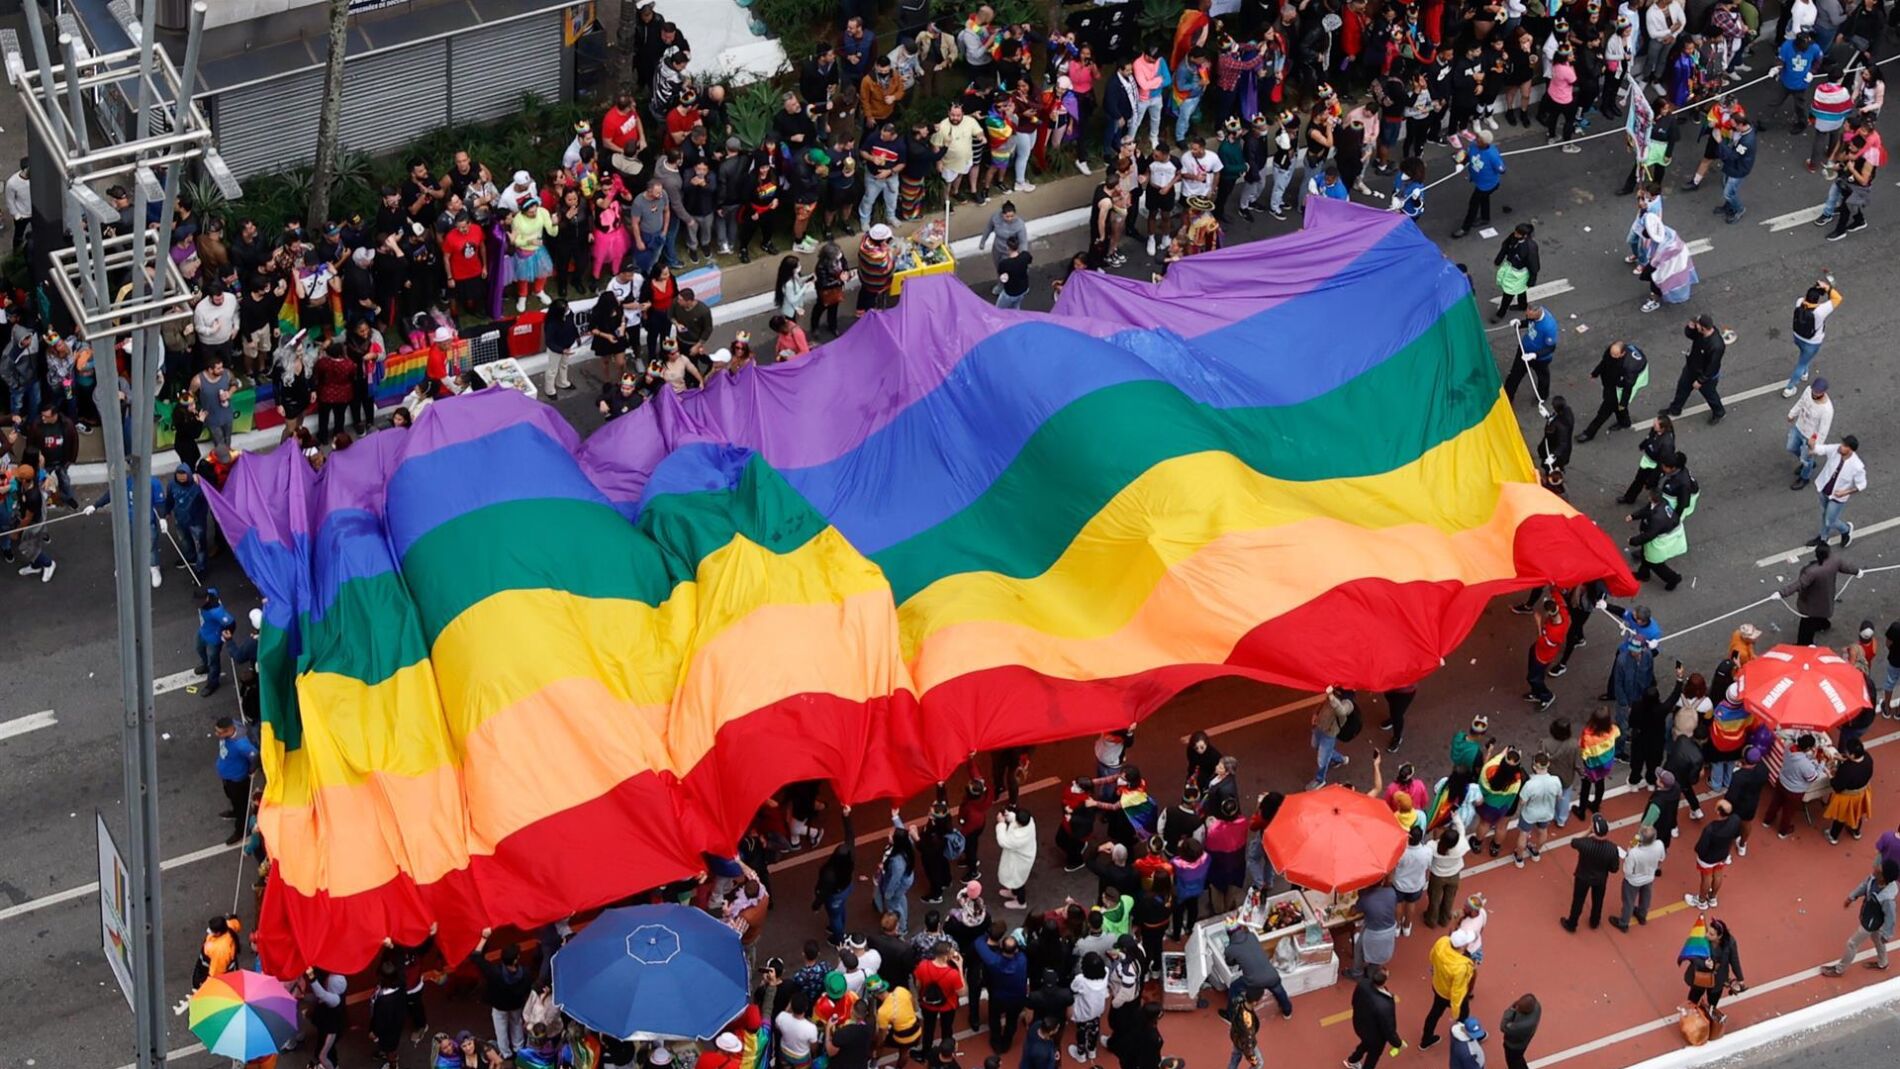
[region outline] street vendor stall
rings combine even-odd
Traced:
[[[1775,744],[1764,759],[1773,782],[1779,782],[1783,760],[1795,740],[1803,734],[1814,734],[1818,744],[1816,757],[1830,768],[1840,759],[1826,733],[1836,730],[1868,706],[1867,685],[1861,673],[1839,655],[1823,647],[1779,645],[1748,662],[1737,676],[1744,708],[1775,731]],[[1804,817],[1812,824],[1811,802],[1826,800],[1833,792],[1825,779],[1803,794]]]
[[[1287,875],[1294,888],[1262,899],[1255,889],[1238,910],[1197,924],[1180,954],[1163,956],[1164,1007],[1192,1008],[1201,988],[1209,982],[1224,989],[1234,978],[1225,956],[1228,940],[1246,933],[1261,942],[1279,969],[1289,996],[1329,987],[1338,980],[1339,960],[1333,929],[1349,930],[1357,919],[1357,890],[1379,882],[1392,870],[1404,848],[1405,838],[1383,801],[1342,787],[1330,786],[1290,796],[1266,831],[1264,845],[1275,868]]]
[[[1199,922],[1191,931],[1182,952],[1163,955],[1163,1004],[1166,1009],[1193,1009],[1201,988],[1209,984],[1225,990],[1236,974],[1226,961],[1229,939],[1241,937],[1257,938],[1273,960],[1289,996],[1296,996],[1331,986],[1338,980],[1339,960],[1331,938],[1301,891],[1294,889],[1264,898],[1252,891],[1238,910]],[[1171,969],[1169,959],[1179,959]]]
[[[891,297],[899,297],[906,281],[928,275],[953,274],[957,263],[950,250],[945,224],[933,218],[908,239],[896,238],[895,267],[890,289]]]

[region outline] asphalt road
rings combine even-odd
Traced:
[[[1900,1013],[1892,1004],[1846,1019],[1820,1032],[1804,1033],[1762,1048],[1749,1054],[1717,1063],[1723,1069],[1842,1069],[1848,1067],[1890,1065],[1900,1058]]]
[[[1867,528],[1900,515],[1900,496],[1887,476],[1900,461],[1892,413],[1900,395],[1878,340],[1900,322],[1888,301],[1898,282],[1900,230],[1889,217],[1900,196],[1881,180],[1869,213],[1872,227],[1832,245],[1802,222],[1778,230],[1775,220],[1820,203],[1826,185],[1800,168],[1807,142],[1777,126],[1761,134],[1761,162],[1743,190],[1749,215],[1735,226],[1710,213],[1717,192],[1676,193],[1694,152],[1673,167],[1664,215],[1686,240],[1709,243],[1696,258],[1702,281],[1688,304],[1641,315],[1644,288],[1621,261],[1633,202],[1613,195],[1629,159],[1614,136],[1591,143],[1580,156],[1544,151],[1511,159],[1493,226],[1536,223],[1550,308],[1565,326],[1554,387],[1587,417],[1598,393],[1586,373],[1609,340],[1629,337],[1652,355],[1655,384],[1637,400],[1639,415],[1664,405],[1680,364],[1682,323],[1705,310],[1739,335],[1725,362],[1723,389],[1737,400],[1719,428],[1686,417],[1677,433],[1704,490],[1679,591],[1644,593],[1668,633],[1761,598],[1795,573],[1787,563],[1756,563],[1799,547],[1816,529],[1815,493],[1789,491],[1780,382],[1791,368],[1790,306],[1817,272],[1832,269],[1846,297],[1817,366],[1834,384],[1836,431],[1860,436],[1871,483],[1846,512],[1864,530],[1847,557],[1866,567],[1900,561],[1900,532]],[[101,957],[96,896],[72,893],[97,877],[90,814],[97,808],[123,837],[109,528],[103,515],[54,527],[60,572],[52,584],[1,574],[7,609],[4,704],[0,709],[0,812],[8,813],[0,887],[0,1069],[31,1064],[110,1069],[128,1060],[132,1023]],[[182,993],[205,916],[229,908],[243,880],[235,853],[215,849],[224,837],[209,724],[232,709],[229,689],[207,700],[180,688],[159,696],[162,857],[184,860],[164,873],[167,992]],[[1422,685],[1407,751],[1431,775],[1449,731],[1474,712],[1511,712],[1502,734],[1528,743],[1543,725],[1518,702],[1526,622],[1495,605],[1443,671]],[[1144,762],[1174,769],[1179,733],[1244,718],[1301,697],[1248,684],[1201,687],[1162,713],[1143,741]],[[1237,727],[1217,741],[1242,756],[1246,790],[1295,789],[1310,776],[1303,712]],[[1615,433],[1578,447],[1569,476],[1572,500],[1621,539],[1624,509],[1612,503],[1636,465],[1636,435]],[[190,668],[195,625],[188,574],[170,568],[154,602],[159,675]],[[1465,203],[1462,180],[1432,190],[1423,228],[1472,271],[1480,299],[1495,298],[1490,267],[1499,239],[1448,240]],[[770,944],[785,954],[819,927],[803,910],[812,865],[790,864],[783,873]],[[1609,628],[1599,625],[1572,674],[1557,682],[1558,714],[1583,715],[1608,664]],[[1711,666],[1730,627],[1744,618],[1791,635],[1793,612],[1771,604],[1688,636],[1669,648],[1697,670]],[[1863,615],[1884,624],[1900,604],[1889,576],[1853,583],[1837,615],[1842,640]],[[1039,276],[1029,309],[1049,307],[1048,279],[1084,241],[1077,232],[1036,243]],[[256,597],[228,557],[214,561],[209,576],[241,614]],[[1039,751],[1033,779],[1082,767],[1083,743]],[[598,425],[590,390],[562,397],[560,407],[584,433]],[[1265,217],[1229,228],[1229,242],[1267,238],[1298,225]],[[971,257],[962,275],[988,291],[988,257]],[[1067,886],[1046,857],[1036,884],[1056,894]],[[1501,367],[1515,354],[1508,331],[1491,334]],[[49,709],[56,723],[8,735],[34,721],[14,723]],[[1526,390],[1519,406],[1529,433],[1540,426]],[[1054,791],[1032,795],[1041,815],[1052,817]],[[178,1018],[170,1031],[175,1046],[193,1042]],[[1147,276],[1133,242],[1128,276]],[[1506,149],[1542,142],[1517,130]],[[1448,166],[1442,148],[1429,158],[1436,175]],[[859,831],[875,830],[883,814],[862,818]],[[478,1016],[466,1003],[442,1016]]]

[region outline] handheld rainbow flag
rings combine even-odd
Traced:
[[[1620,595],[1637,589],[1616,548],[1589,520],[1539,486],[1465,277],[1403,216],[1327,200],[1310,207],[1304,232],[1183,260],[1156,286],[1084,271],[1070,280],[1054,315],[997,310],[954,279],[926,279],[810,359],[723,377],[683,398],[668,393],[582,442],[556,412],[510,391],[484,391],[435,403],[412,429],[374,435],[330,457],[320,476],[293,449],[245,458],[213,503],[229,542],[267,600],[261,647],[262,754],[269,781],[259,820],[275,861],[257,941],[273,970],[362,969],[385,938],[419,943],[435,921],[445,954],[458,960],[487,926],[534,926],[701,870],[703,850],[726,854],[770,793],[792,780],[827,779],[844,802],[905,797],[931,786],[977,751],[1084,736],[1134,723],[1197,681],[1231,674],[1314,691],[1332,683],[1379,690],[1416,682],[1462,640],[1492,596],[1604,577]]]
[[[1678,964],[1692,961],[1697,962],[1709,959],[1712,955],[1712,948],[1708,938],[1705,915],[1699,914],[1686,939],[1682,950],[1676,959]]]

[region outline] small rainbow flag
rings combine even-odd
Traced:
[[[1691,930],[1677,959],[1678,964],[1692,961],[1699,962],[1712,958],[1712,949],[1708,937],[1705,916],[1699,915]]]

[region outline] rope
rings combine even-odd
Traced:
[[[205,586],[195,567],[183,552],[182,548],[171,532],[169,524],[161,528],[166,537],[180,557],[193,581],[202,590]]]
[[[5,533],[10,534],[16,534],[87,515],[83,510],[81,511],[71,511],[64,515],[13,528]]]
[[[1621,126],[1561,142],[1555,142],[1502,152],[1500,156],[1511,157],[1553,149],[1559,149],[1566,145],[1577,144],[1628,132]],[[1677,114],[1692,112],[1705,105],[1741,91],[1773,77],[1772,72],[1747,81],[1725,88],[1709,96],[1686,104],[1676,110]],[[1464,169],[1458,168],[1443,177],[1430,183],[1425,187],[1427,191],[1461,174]],[[1640,91],[1645,85],[1632,77],[1626,80],[1631,87]],[[1876,64],[1883,65],[1900,58],[1898,54]]]

